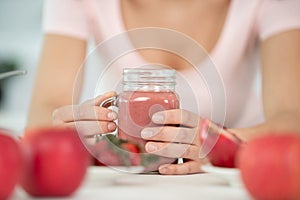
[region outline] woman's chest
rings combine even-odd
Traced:
[[[164,48],[158,48],[153,44],[153,48],[140,48],[136,50],[142,57],[145,60],[152,63],[159,63],[177,69],[183,69],[191,67],[191,62],[187,59],[191,56],[197,56],[192,49],[194,48],[195,44],[200,47],[197,49],[202,49],[202,54],[198,55],[199,62],[203,56],[203,55],[212,53],[218,42],[225,24],[229,6],[229,3],[218,8],[208,7],[212,10],[205,10],[204,7],[198,7],[197,3],[194,7],[191,5],[179,6],[160,7],[156,5],[151,5],[148,7],[139,7],[136,5],[129,3],[131,1],[121,1],[121,8],[123,23],[126,30],[139,29],[149,27],[156,27],[158,31],[147,34],[138,35],[133,35],[130,39],[133,45],[141,41],[141,38],[149,43],[152,39],[154,44],[159,42]]]

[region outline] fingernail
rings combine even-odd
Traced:
[[[146,148],[148,152],[153,152],[158,150],[156,149],[158,149],[156,145],[149,143],[151,144],[147,143],[149,144],[146,144]]]
[[[117,114],[114,112],[109,112],[107,115],[108,118],[114,120],[117,118]]]
[[[164,121],[164,117],[165,118],[163,114],[154,114],[152,117],[152,121],[156,123],[160,123]]]
[[[112,131],[116,129],[116,127],[115,123],[108,123],[108,127],[107,125],[108,129],[108,130]]]
[[[168,167],[165,165],[159,167],[159,172],[162,174],[164,174],[168,172]]]
[[[152,130],[148,129],[143,129],[141,132],[141,137],[144,138],[148,138],[153,136],[154,134],[154,132]]]

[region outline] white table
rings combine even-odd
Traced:
[[[102,200],[111,199],[128,199],[133,200],[137,199],[146,200],[170,199],[175,200],[182,200],[186,199],[191,200],[201,200],[199,199],[208,200],[227,200],[246,200],[251,198],[243,186],[238,186],[234,187],[229,185],[227,181],[218,176],[209,173],[190,175],[186,175],[164,176],[156,174],[132,174],[119,172],[111,169],[102,167],[96,169],[92,167],[89,169],[85,180],[81,186],[72,196],[63,198],[54,198],[57,199],[64,199],[87,200],[98,199]],[[29,197],[22,189],[17,188],[11,199],[21,200],[40,199]],[[39,198],[42,199],[52,199],[50,198]]]

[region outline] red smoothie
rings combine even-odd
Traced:
[[[138,143],[143,149],[146,142],[145,140],[141,138],[141,133],[142,129],[146,127],[157,126],[156,124],[152,123],[151,118],[154,113],[160,111],[179,108],[179,101],[177,96],[175,92],[170,91],[165,92],[145,91],[126,91],[121,93],[119,97],[118,108],[119,106],[118,127],[118,137],[132,141]],[[151,164],[151,169],[147,170],[151,171],[157,170],[158,166],[162,164],[174,162],[176,159],[161,157],[158,162]]]

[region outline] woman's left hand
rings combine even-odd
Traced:
[[[184,110],[178,109],[173,110],[168,110],[155,113],[152,117],[152,121],[156,124],[164,126],[154,127],[148,127],[143,129],[141,133],[142,139],[151,140],[146,143],[145,148],[148,153],[152,153],[161,156],[173,158],[183,158],[184,162],[180,164],[166,164],[159,167],[159,172],[162,174],[190,174],[197,173],[201,172],[201,165],[209,161],[206,159],[200,158],[200,152],[201,146],[199,137],[200,129],[201,131],[202,118],[191,112]]]

